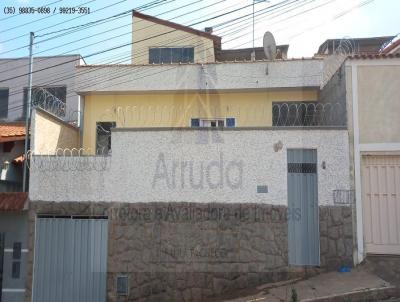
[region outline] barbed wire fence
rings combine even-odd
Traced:
[[[28,168],[32,170],[32,168],[44,171],[105,171],[109,169],[111,164],[111,158],[106,151],[98,151],[94,156],[91,151],[93,150],[81,148],[80,149],[74,148],[71,149],[67,148],[59,148],[56,150],[47,152],[47,154],[37,154],[29,149],[26,159],[27,157]]]
[[[356,50],[356,46],[353,39],[348,38],[344,38],[340,40],[338,47],[334,49],[332,54],[324,58],[322,76],[320,88],[322,89],[329,81],[332,77],[342,65],[348,56],[354,54]],[[329,49],[329,44],[328,47]]]
[[[272,106],[272,125],[282,127],[335,127],[346,126],[346,107],[341,103],[326,103],[304,102],[288,102],[286,103],[274,103]]]
[[[37,107],[42,109],[60,118],[64,118],[66,114],[66,102],[61,100],[57,97],[48,91],[48,89],[41,87],[33,87],[32,92],[32,107]]]

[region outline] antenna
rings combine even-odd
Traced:
[[[264,33],[263,42],[264,51],[265,55],[268,60],[274,60],[276,57],[276,46],[275,39],[271,32],[268,31]]]

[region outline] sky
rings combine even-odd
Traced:
[[[222,48],[237,48],[252,47],[253,41],[252,13],[253,11],[252,0],[80,0],[0,0],[0,58],[28,56],[29,32],[33,31],[35,35],[34,56],[40,56],[74,54],[78,53],[82,55],[87,63],[96,64],[103,63],[129,63],[131,44],[131,17],[130,10],[137,9],[144,13],[202,30],[206,27],[214,27],[214,33],[222,37]],[[289,57],[311,57],[325,40],[331,38],[353,38],[377,36],[396,35],[400,32],[400,23],[399,18],[400,0],[278,0],[258,1],[255,5],[255,46],[262,46],[262,38],[265,31],[272,31],[277,44],[289,44]],[[60,7],[79,7],[89,7],[91,14],[58,14]],[[19,9],[29,7],[37,8],[43,6],[50,7],[50,14],[19,14]],[[15,14],[6,14],[11,8],[15,8]],[[119,17],[109,18],[124,12]],[[151,1],[154,6],[148,6]]]

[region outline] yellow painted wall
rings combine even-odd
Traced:
[[[132,64],[149,64],[149,48],[156,47],[194,47],[194,62],[197,63],[214,62],[215,60],[213,44],[212,40],[204,37],[171,28],[167,26],[151,22],[134,16],[132,22]]]
[[[318,90],[300,90],[257,92],[239,92],[209,93],[205,94],[195,93],[134,94],[130,95],[88,95],[84,97],[83,147],[94,150],[96,138],[96,122],[106,122],[115,121],[118,127],[189,127],[191,118],[223,118],[232,117],[236,118],[236,127],[265,127],[272,126],[272,102],[297,101],[316,101],[318,96]]]

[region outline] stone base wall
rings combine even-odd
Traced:
[[[322,267],[328,270],[337,270],[340,266],[345,265],[349,267],[353,267],[353,233],[352,210],[351,206],[319,206],[320,232],[320,253],[321,267]]]
[[[29,251],[33,251],[35,218],[37,214],[68,215],[85,215],[92,216],[107,215],[109,219],[108,246],[107,301],[205,301],[211,297],[230,291],[252,287],[268,282],[275,282],[304,275],[308,270],[288,266],[288,218],[287,207],[256,204],[240,204],[136,203],[132,204],[110,203],[65,203],[31,202],[30,215]],[[352,263],[351,209],[346,207],[320,207],[321,259],[321,267],[329,269],[337,269],[339,265]],[[117,275],[127,275],[129,282],[129,297],[116,297],[116,279]],[[28,269],[27,300],[30,301],[33,263],[33,252],[28,256]]]

